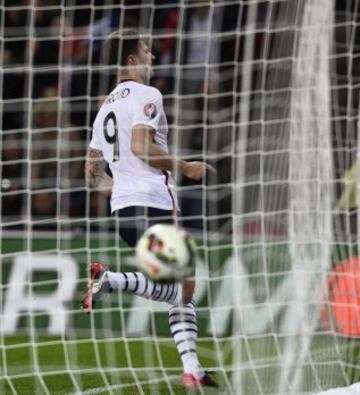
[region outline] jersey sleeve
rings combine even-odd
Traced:
[[[101,142],[99,136],[99,128],[97,120],[95,120],[92,130],[92,136],[91,140],[89,144],[89,147],[94,149],[101,150],[102,150]]]
[[[135,99],[133,105],[133,113],[132,128],[136,125],[146,125],[156,130],[158,129],[160,119],[163,108],[163,104],[162,97],[161,93],[156,89],[151,89]]]

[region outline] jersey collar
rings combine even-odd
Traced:
[[[119,81],[119,85],[121,83],[133,81],[131,82],[138,82],[133,79],[123,79]]]

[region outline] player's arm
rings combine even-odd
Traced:
[[[214,167],[206,163],[198,161],[187,162],[183,160],[175,158],[167,153],[158,145],[154,141],[155,133],[154,129],[145,125],[139,125],[141,124],[133,126],[132,133],[131,149],[133,154],[151,166],[158,169],[172,171],[177,171],[189,178],[195,180],[199,180],[205,176],[207,170],[216,173],[216,171]]]
[[[102,151],[97,149],[89,148],[86,159],[85,166],[85,179],[88,184],[92,187],[99,189],[107,195],[111,193],[113,185],[113,181],[111,177],[105,173],[106,163],[103,157]]]

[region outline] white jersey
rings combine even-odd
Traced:
[[[114,182],[111,199],[111,212],[130,206],[143,206],[171,210],[178,205],[173,190],[173,183],[169,172],[157,169],[148,165],[132,153],[131,148],[132,128],[136,125],[148,125],[156,131],[155,141],[164,151],[168,152],[167,141],[168,128],[163,106],[161,93],[155,88],[129,80],[119,83],[115,89],[111,92],[101,107],[94,122],[92,138],[90,144],[90,148],[101,150],[105,159],[109,164]]]

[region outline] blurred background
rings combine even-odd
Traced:
[[[96,374],[123,362],[131,371],[126,379],[134,380],[132,358],[143,353],[134,348],[126,357],[108,340],[109,334],[127,344],[128,336],[168,335],[167,313],[131,298],[113,296],[90,323],[79,309],[88,263],[94,260],[108,264],[114,271],[135,266],[130,253],[115,237],[116,221],[110,215],[108,198],[86,187],[82,172],[94,117],[107,94],[116,86],[116,70],[104,66],[103,41],[112,31],[133,26],[142,32],[156,57],[152,85],[161,90],[168,119],[172,154],[190,160],[202,159],[215,166],[219,172],[196,184],[175,175],[183,222],[199,239],[198,310],[200,353],[208,365],[222,372],[229,393],[259,394],[306,393],[359,381],[360,330],[359,181],[360,0],[0,0],[0,178],[1,324],[2,335],[17,335],[18,346],[3,348],[4,365],[15,378],[35,369],[34,377],[48,365],[48,355],[41,360],[37,345],[43,335],[61,335],[56,354],[48,347],[49,355],[69,355],[70,360],[54,362],[54,370],[87,372],[87,361],[80,361],[88,347],[67,343],[64,334],[75,339],[87,336],[95,350],[90,360]],[[163,366],[152,351],[144,354],[144,375],[154,367]],[[72,375],[68,393],[91,387],[86,378],[79,385]],[[24,363],[22,353],[12,352],[26,346],[32,356]],[[96,347],[105,347],[102,365]],[[159,336],[144,339],[150,346]],[[13,341],[1,335],[1,344]],[[167,355],[169,349],[157,345]]]
[[[145,33],[152,33],[150,45],[156,57],[156,75],[152,82],[164,95],[171,135],[178,154],[198,157],[205,153],[218,169],[218,178],[210,192],[209,203],[217,205],[211,209],[222,216],[221,226],[231,211],[231,184],[233,177],[234,135],[238,135],[239,103],[242,99],[248,102],[247,149],[249,153],[245,174],[253,184],[246,193],[246,211],[256,211],[260,205],[258,187],[260,161],[256,151],[280,147],[276,141],[285,125],[288,103],[294,33],[293,28],[296,22],[297,7],[285,1],[257,3],[256,10],[249,15],[248,2],[225,2],[221,7],[211,8],[200,1],[191,1],[191,7],[182,7],[179,1],[154,1],[155,8],[140,1],[126,1],[121,5],[108,1],[67,1],[66,9],[57,0],[38,0],[34,2],[27,0],[6,1],[1,11],[2,54],[1,63],[2,163],[1,174],[3,182],[2,207],[2,224],[23,226],[27,218],[47,219],[43,225],[54,226],[57,216],[75,218],[103,215],[108,206],[97,193],[85,197],[83,166],[93,120],[102,99],[114,85],[114,74],[101,69],[102,42],[109,33],[121,26],[138,28]],[[358,50],[359,32],[352,24],[358,20],[356,1],[338,0],[336,6],[335,54],[332,75],[334,148],[337,158],[337,178],[341,177],[353,161],[352,149],[356,144],[355,122],[358,108],[358,89],[354,89],[359,73]],[[182,189],[184,215],[202,216],[202,204],[191,186],[179,180]],[[251,67],[240,67],[249,38],[253,44],[251,48]],[[260,123],[272,119],[280,120],[277,125],[271,124],[264,132]],[[276,158],[270,157],[273,169],[282,171],[285,166],[276,166]],[[242,28],[252,22],[252,32],[242,35]],[[245,92],[241,84],[243,77],[248,79]],[[190,224],[200,227],[201,217]],[[269,203],[284,208],[281,201]],[[210,38],[209,32],[220,33]],[[187,213],[188,205],[194,210]]]
[[[182,203],[183,216],[188,218],[186,226],[203,231],[204,215],[215,217],[209,226],[225,236],[231,231],[232,194],[235,178],[237,139],[242,139],[248,159],[243,162],[244,212],[249,214],[259,211],[280,211],[287,208],[286,169],[286,153],[282,152],[287,143],[288,120],[294,34],[301,4],[297,1],[257,1],[237,1],[215,2],[215,8],[201,1],[188,1],[186,8],[181,1],[149,1],[67,0],[65,6],[58,0],[5,0],[0,10],[1,48],[0,88],[1,92],[1,177],[2,181],[1,220],[3,231],[28,227],[30,219],[34,228],[55,228],[59,219],[77,219],[75,228],[83,228],[80,219],[109,215],[109,208],[105,198],[95,192],[86,194],[83,176],[84,159],[94,117],[104,96],[115,86],[114,72],[102,69],[102,44],[107,34],[120,27],[136,27],[145,34],[151,33],[149,42],[156,57],[156,73],[151,83],[163,92],[174,153],[187,158],[202,158],[217,166],[218,176],[206,181],[211,185],[205,196],[203,189],[184,180],[177,180]],[[334,49],[331,73],[332,142],[334,147],[335,179],[338,199],[345,189],[341,179],[354,162],[358,110],[359,54],[358,3],[354,0],[336,0],[335,7]],[[280,233],[285,231],[281,214],[269,222],[267,232]],[[243,225],[245,232],[259,232],[257,218],[250,215]],[[281,180],[277,183],[265,185],[270,180]],[[260,152],[268,152],[260,161]]]
[[[77,219],[72,227],[80,229],[85,225],[79,220],[109,215],[107,199],[95,192],[86,193],[83,176],[84,158],[90,136],[92,122],[102,100],[116,84],[115,72],[102,67],[102,43],[108,34],[120,27],[136,27],[146,35],[150,33],[149,42],[156,57],[156,69],[152,84],[163,93],[174,154],[190,159],[203,158],[218,168],[218,175],[207,180],[207,190],[185,180],[177,179],[183,212],[188,227],[202,231],[205,225],[224,236],[232,231],[233,187],[238,175],[237,168],[242,166],[243,212],[248,214],[240,230],[247,233],[260,232],[256,211],[281,212],[288,205],[287,165],[288,120],[295,35],[294,27],[298,24],[302,6],[300,1],[215,1],[212,7],[204,1],[152,1],[66,0],[5,0],[0,10],[1,48],[0,88],[1,92],[1,177],[2,181],[1,220],[3,230],[19,229],[30,225],[36,228],[55,228],[61,219]],[[356,123],[358,116],[359,51],[358,2],[354,0],[336,0],[335,5],[335,19],[331,65],[331,121],[333,152],[335,164],[334,181],[338,200],[349,189],[342,205],[348,215],[352,205],[346,198],[351,195],[351,186],[344,184],[344,174],[354,163],[357,141]],[[280,213],[269,219],[262,231],[278,234],[285,232],[283,219]],[[247,160],[237,161],[239,139]],[[346,220],[354,233],[351,216],[339,220],[342,225]]]

